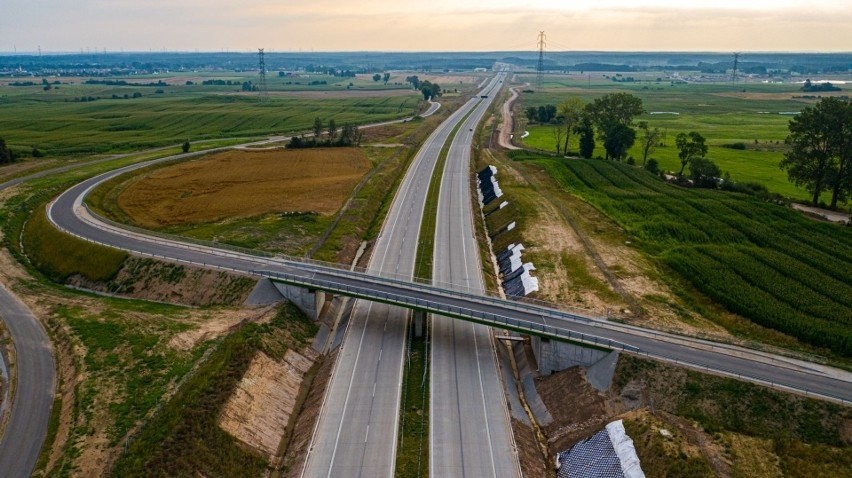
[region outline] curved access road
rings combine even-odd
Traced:
[[[25,305],[0,283],[0,314],[9,331],[16,350],[16,373],[17,379],[12,402],[11,413],[4,434],[0,439],[0,475],[11,478],[28,477],[33,472],[46,436],[52,407],[55,384],[55,368],[50,341],[46,332],[39,321]]]

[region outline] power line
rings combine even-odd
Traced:
[[[538,45],[539,55],[538,59],[537,70],[536,89],[541,91],[543,80],[544,58],[544,52],[546,41],[546,36],[544,31],[540,31],[538,38]]]

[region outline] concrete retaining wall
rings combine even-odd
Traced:
[[[607,356],[610,352],[584,347],[574,344],[545,339],[534,336],[531,339],[531,345],[541,375],[546,376],[558,371],[564,370],[573,366],[579,366],[588,367],[598,362]]]

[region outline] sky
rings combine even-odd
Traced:
[[[548,51],[799,51],[852,52],[852,0],[433,0],[427,1],[363,0],[0,0],[0,51],[35,52],[40,47],[44,52],[115,51],[252,51],[263,46],[268,52],[307,51],[480,51],[535,50],[538,31],[546,31]]]

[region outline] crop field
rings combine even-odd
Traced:
[[[678,171],[680,167],[674,140],[679,132],[697,131],[705,137],[710,150],[708,156],[737,181],[763,183],[770,191],[800,199],[808,199],[807,192],[787,181],[786,174],[778,166],[785,150],[784,140],[788,133],[787,126],[792,113],[814,103],[815,99],[793,98],[809,94],[799,91],[797,84],[740,83],[735,91],[730,83],[706,84],[672,84],[665,80],[658,83],[652,78],[663,74],[650,75],[647,81],[632,83],[617,83],[603,79],[598,72],[589,82],[578,75],[551,78],[544,83],[542,91],[521,94],[521,110],[548,104],[558,104],[568,97],[577,96],[588,102],[605,94],[616,92],[628,92],[642,99],[645,108],[649,113],[636,119],[666,131],[665,146],[658,148],[651,156],[659,161],[661,169]],[[552,127],[545,125],[531,125],[528,129],[530,136],[524,139],[524,144],[532,148],[548,151],[555,151]],[[637,143],[628,153],[641,163],[642,153]],[[722,147],[734,143],[744,143],[747,150],[736,150]],[[594,156],[605,154],[599,141]],[[578,151],[575,142],[568,150]],[[847,90],[838,94],[850,94]]]
[[[660,260],[693,284],[695,288],[728,309],[762,326],[774,329],[848,359],[852,353],[852,230],[835,225],[814,222],[789,209],[736,193],[680,188],[666,183],[646,171],[620,163],[596,160],[562,160],[521,152],[511,153],[514,160],[531,161],[548,172],[561,186],[594,205],[630,233],[638,247]]]
[[[407,117],[414,113],[422,97],[414,91],[402,96],[393,90],[386,95],[316,98],[287,97],[271,94],[266,102],[261,103],[256,93],[237,93],[232,87],[169,86],[161,88],[130,86],[86,85],[74,84],[43,92],[40,86],[26,87],[0,86],[0,134],[13,149],[28,153],[34,146],[49,156],[112,151],[128,151],[162,145],[213,138],[265,136],[271,134],[289,134],[309,130],[316,116],[326,121],[333,119],[340,125],[346,123],[363,124]],[[78,101],[82,96],[92,101]],[[133,98],[134,93],[141,93],[141,97]]]
[[[183,163],[155,170],[129,185],[118,197],[118,204],[134,223],[150,228],[211,222],[229,218],[242,218],[271,213],[310,213],[329,215],[337,211],[360,180],[371,169],[371,161],[358,148],[331,148],[325,149],[255,151],[231,151],[214,154],[203,159]]]

